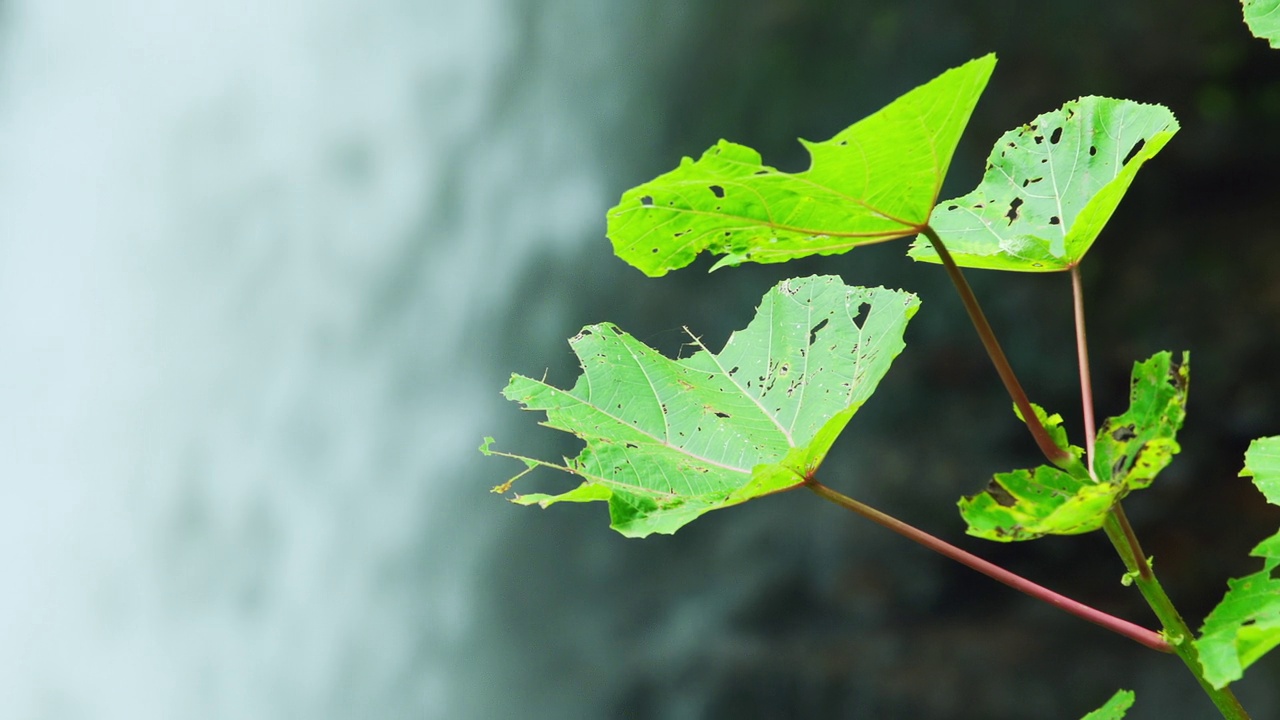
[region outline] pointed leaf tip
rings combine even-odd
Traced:
[[[938,203],[929,221],[957,263],[961,267],[1032,272],[1066,271],[1081,261],[1116,208],[1143,164],[1159,152],[1180,128],[1174,115],[1164,106],[1091,96],[1075,100],[1003,135],[992,150],[982,183],[968,195]],[[918,261],[941,262],[927,238],[920,236],[913,244],[908,255]]]
[[[590,326],[570,341],[584,372],[570,391],[516,375],[506,390],[507,397],[547,414],[545,425],[581,437],[586,449],[564,464],[538,463],[579,476],[583,483],[563,495],[522,495],[516,502],[546,506],[559,502],[608,501],[612,528],[630,537],[673,532],[704,513],[798,486],[814,472],[855,411],[865,402],[903,346],[902,333],[920,303],[908,292],[845,286],[836,276],[785,280],[765,295],[749,327],[733,334],[718,355],[694,341],[699,350],[686,359],[670,360],[610,324]]]
[[[1121,690],[1116,692],[1108,702],[1098,709],[1084,716],[1081,720],[1121,720],[1134,703],[1135,695],[1133,691]]]
[[[712,269],[749,262],[774,263],[812,255],[838,254],[860,245],[914,235],[928,219],[962,131],[995,66],[995,55],[987,55],[948,71],[824,142],[803,142],[812,159],[809,170],[789,174],[763,164],[758,151],[723,139],[696,160],[686,157],[676,169],[624,193],[619,204],[608,212],[608,234],[617,256],[653,277],[687,266],[704,250],[723,256]]]

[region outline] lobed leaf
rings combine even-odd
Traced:
[[[1163,106],[1091,96],[1066,103],[1061,109],[1041,115],[1027,125],[1005,133],[992,149],[983,181],[968,195],[937,204],[929,223],[942,238],[957,264],[963,267],[1034,272],[1065,271],[1080,262],[1121,200],[1141,166],[1162,149],[1180,127],[1171,112]],[[908,252],[916,261],[941,262],[930,243],[921,235]]]
[[[1252,34],[1256,37],[1267,40],[1272,48],[1280,48],[1280,0],[1242,0],[1243,12],[1244,19]]]
[[[698,351],[686,359],[670,360],[609,323],[591,326],[569,341],[584,370],[571,391],[560,390],[540,381],[514,374],[504,394],[527,409],[546,411],[546,425],[585,439],[586,447],[575,459],[559,464],[493,451],[488,440],[481,451],[518,458],[529,464],[557,469],[582,477],[582,484],[564,493],[515,496],[514,502],[547,506],[559,502],[608,501],[612,527],[626,536],[640,537],[653,533],[671,533],[706,512],[798,486],[814,474],[844,426],[873,391],[903,346],[903,330],[920,305],[916,296],[900,291],[845,286],[836,276],[785,280],[765,295],[749,327],[732,335],[720,354],[714,354],[694,338]],[[494,490],[507,491],[510,481]]]
[[[1051,534],[1062,535],[1086,533],[1100,528],[1113,505],[1134,490],[1146,488],[1179,450],[1174,438],[1184,419],[1189,372],[1188,356],[1184,352],[1181,362],[1174,362],[1170,353],[1163,352],[1133,366],[1129,411],[1105,421],[1098,435],[1094,460],[1095,473],[1091,477],[1081,464],[1068,471],[1047,465],[997,474],[983,492],[960,500],[959,508],[970,535],[1003,542],[1030,540]],[[1060,414],[1050,415],[1034,404],[1033,409],[1057,446],[1079,459],[1080,448],[1068,445]]]
[[[1250,554],[1264,559],[1263,570],[1244,577],[1228,581],[1228,590],[1222,601],[1206,617],[1196,644],[1206,679],[1219,689],[1242,677],[1243,671],[1280,643],[1280,576],[1275,572],[1280,565],[1280,531],[1253,548]],[[1254,440],[1249,447],[1241,476],[1249,476],[1272,504],[1280,504],[1280,436]]]
[[[1125,717],[1127,711],[1132,705],[1135,699],[1134,691],[1121,690],[1116,692],[1108,702],[1098,709],[1084,716],[1081,720],[1120,720]]]
[[[827,255],[846,252],[855,246],[914,235],[927,222],[961,134],[997,60],[992,54],[964,64],[909,92],[825,142],[802,142],[812,157],[810,169],[793,175],[762,164],[762,157],[752,148],[722,140],[695,161],[686,157],[676,169],[625,193],[608,215],[608,232],[616,255],[652,277],[689,265],[700,252],[707,251],[724,256],[713,269],[744,262],[775,263],[816,254]]]

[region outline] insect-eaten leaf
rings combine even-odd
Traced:
[[[1081,720],[1120,720],[1125,717],[1127,711],[1132,705],[1135,699],[1134,691],[1121,690],[1116,692],[1108,702],[1098,709],[1084,716]]]
[[[1280,644],[1280,555],[1280,531],[1253,548],[1251,555],[1264,558],[1263,570],[1228,582],[1228,590],[1223,599],[1205,619],[1199,639],[1195,641],[1206,679],[1218,689],[1242,677],[1244,670]],[[1250,476],[1269,502],[1280,505],[1280,436],[1254,440],[1247,451],[1242,476]]]
[[[578,436],[587,443],[581,454],[560,464],[496,451],[488,438],[481,450],[580,476],[582,484],[562,494],[516,495],[514,502],[547,506],[557,502],[608,501],[612,528],[629,537],[672,532],[706,512],[796,487],[811,477],[846,424],[872,392],[904,345],[901,335],[920,305],[916,296],[900,291],[845,286],[836,276],[784,280],[765,295],[748,327],[733,334],[718,355],[694,338],[697,351],[689,358],[670,360],[609,323],[589,326],[570,341],[584,371],[570,391],[558,389],[538,380],[514,374],[503,395],[528,409],[546,411],[546,425]],[[511,481],[494,489],[505,492]]]
[[[1179,450],[1174,437],[1184,419],[1189,370],[1187,353],[1176,363],[1169,352],[1163,352],[1133,366],[1129,409],[1125,414],[1106,420],[1097,436],[1093,477],[1080,465],[1068,471],[1049,465],[997,474],[982,493],[961,499],[959,506],[970,535],[1003,542],[1029,540],[1049,535],[1071,535],[1100,529],[1113,505],[1133,490],[1146,488]],[[1033,408],[1055,443],[1078,460],[1081,448],[1068,445],[1060,414],[1049,415],[1033,404]]]
[[[1096,476],[1100,481],[1122,485],[1126,492],[1147,487],[1181,449],[1175,438],[1184,421],[1189,381],[1189,354],[1184,352],[1178,360],[1168,351],[1157,354],[1145,361],[1135,364],[1131,378],[1129,410],[1122,415],[1107,419],[1098,430],[1093,464]]]
[[[968,195],[937,204],[929,221],[959,266],[975,268],[1035,272],[1063,271],[1079,264],[1116,208],[1142,165],[1160,151],[1180,127],[1167,107],[1092,96],[1075,100],[1003,135],[992,150],[982,182]],[[915,240],[908,254],[917,261],[940,262],[937,252],[923,235]]]
[[[1267,40],[1272,48],[1280,48],[1280,0],[1242,0],[1243,16],[1248,28],[1255,37]]]
[[[959,138],[997,62],[991,54],[962,65],[909,92],[825,142],[802,142],[812,157],[810,169],[789,174],[763,164],[760,154],[751,148],[722,140],[696,160],[686,157],[676,169],[625,193],[608,215],[608,232],[616,255],[648,275],[657,277],[690,264],[699,253],[707,251],[724,256],[713,269],[747,262],[774,263],[807,256],[838,254],[860,245],[914,235],[927,222]]]

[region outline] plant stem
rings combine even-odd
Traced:
[[[1085,463],[1091,477],[1096,478],[1093,468],[1093,460],[1096,442],[1096,428],[1085,324],[1082,282],[1078,263],[1070,268],[1072,285],[1078,364],[1080,380],[1086,452]]]
[[[1104,523],[1104,530],[1123,561],[1129,574],[1161,623],[1165,637],[1223,716],[1229,720],[1247,720],[1249,716],[1229,688],[1216,689],[1204,678],[1192,632],[1158,581],[1120,502],[1116,502]],[[1093,466],[1096,430],[1085,326],[1083,294],[1079,265],[1071,267],[1075,329],[1086,445],[1086,462],[1091,478],[1097,479]]]
[[[1032,409],[1026,394],[1020,384],[977,300],[965,278],[936,232],[927,224],[920,230],[928,239],[941,260],[960,297],[965,308],[995,368],[1041,451],[1050,462],[1061,467],[1068,467],[1075,458],[1055,444]]]
[[[1172,652],[1173,648],[1160,634],[1063,596],[963,550],[895,518],[840,493],[811,478],[804,485],[822,498],[864,517],[911,540],[1011,587],[1086,620],[1129,638],[1149,648],[1162,652]]]
[[[1141,549],[1121,507],[1117,504],[1107,518],[1104,529],[1141,593],[1162,624],[1164,636],[1172,647],[1173,651],[1184,663],[1222,715],[1229,720],[1248,720],[1249,716],[1228,686],[1217,690],[1204,677],[1194,640],[1194,635],[1161,586]]]

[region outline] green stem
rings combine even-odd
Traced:
[[[1230,720],[1247,720],[1249,716],[1229,688],[1216,689],[1204,678],[1192,632],[1158,581],[1121,504],[1116,502],[1105,521],[1104,530],[1120,556],[1131,578],[1161,623],[1165,637],[1223,716]],[[1086,336],[1082,284],[1078,265],[1071,268],[1075,329],[1086,442],[1086,462],[1091,477],[1097,478],[1093,468],[1096,430]]]
[[[959,268],[936,232],[926,224],[921,231],[928,239],[941,260],[960,297],[965,308],[1000,378],[1027,425],[1041,451],[1050,462],[1061,467],[1068,467],[1074,460],[1070,454],[1055,444],[1032,409],[1030,403],[1002,349],[974,294]]]
[[[822,498],[853,512],[911,540],[1011,587],[1083,619],[1129,638],[1149,648],[1162,652],[1173,652],[1170,644],[1159,634],[1059,594],[963,550],[895,518],[840,493],[811,478],[805,483],[806,487]]]
[[[1117,504],[1107,518],[1104,529],[1141,593],[1163,626],[1163,634],[1177,655],[1184,663],[1223,717],[1229,720],[1249,720],[1249,716],[1229,687],[1217,689],[1205,679],[1194,641],[1194,635],[1161,586],[1141,549],[1121,507]]]

